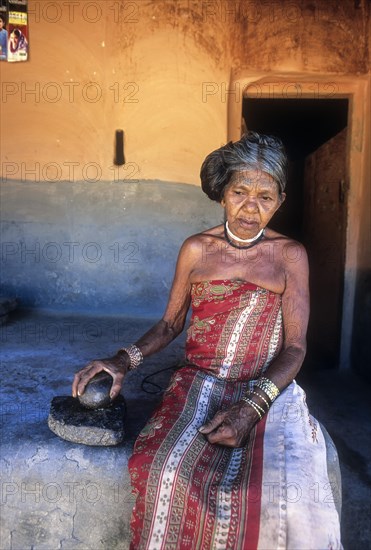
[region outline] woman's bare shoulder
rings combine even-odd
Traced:
[[[219,238],[223,238],[224,233],[223,230],[223,225],[220,225],[213,227],[192,235],[187,238],[184,242],[182,246],[187,248],[192,247],[197,247],[210,240],[214,240]]]
[[[306,266],[308,262],[308,256],[304,245],[295,239],[267,228],[265,234],[266,241],[271,242],[280,253],[277,257],[280,258],[285,270],[289,269],[289,270],[297,268],[300,266]]]
[[[295,239],[289,236],[280,233],[276,231],[266,227],[265,234],[265,239],[276,243],[284,247],[291,246],[293,247],[296,246],[304,250],[305,250],[304,245]]]
[[[183,269],[192,271],[199,263],[203,256],[205,249],[209,246],[211,242],[215,242],[219,238],[218,233],[220,233],[220,226],[216,226],[201,232],[190,236],[184,241],[180,249],[178,257],[178,266]]]

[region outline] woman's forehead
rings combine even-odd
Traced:
[[[232,185],[244,185],[248,186],[255,185],[262,186],[271,188],[272,187],[278,187],[276,180],[268,173],[258,169],[249,169],[245,170],[241,170],[234,172],[231,178],[230,183]]]

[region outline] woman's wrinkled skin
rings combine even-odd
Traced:
[[[211,444],[218,444],[230,447],[241,447],[246,444],[251,430],[259,420],[257,412],[250,406],[242,401],[230,406],[226,411],[219,411],[210,422],[199,428],[200,433],[204,434]]]

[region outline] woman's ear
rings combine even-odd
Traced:
[[[223,197],[220,202],[221,206],[224,207],[225,207],[225,201],[224,197]]]
[[[286,198],[286,193],[282,192],[284,193],[281,193],[279,197],[280,199],[280,204],[282,205]]]

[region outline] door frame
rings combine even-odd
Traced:
[[[367,147],[368,139],[366,114],[369,110],[369,80],[367,76],[341,76],[329,73],[268,72],[232,71],[229,85],[227,119],[227,139],[235,141],[240,138],[242,131],[242,114],[243,98],[282,98],[286,99],[315,98],[334,99],[345,98],[349,99],[347,150],[347,183],[348,189],[346,210],[344,283],[341,328],[341,345],[339,355],[339,369],[347,369],[351,368],[351,352],[356,283],[361,225],[361,217],[358,210],[367,184]]]

